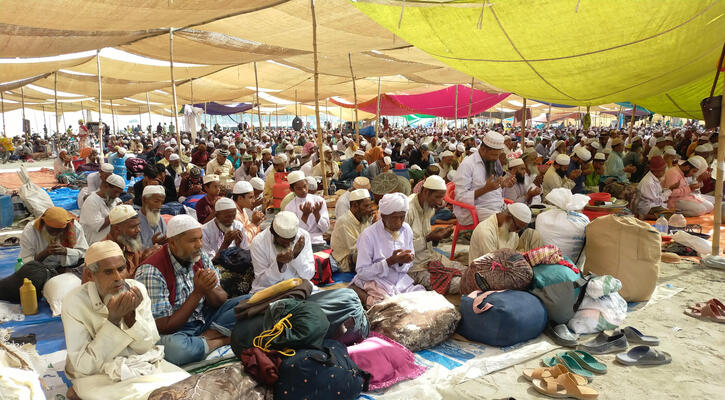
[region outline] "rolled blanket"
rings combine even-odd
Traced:
[[[461,271],[455,268],[445,267],[443,265],[440,261],[432,261],[428,263],[427,269],[430,274],[430,283],[433,290],[443,295],[447,293],[450,283],[453,278],[462,276]]]

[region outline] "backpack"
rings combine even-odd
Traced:
[[[299,349],[294,355],[284,358],[279,368],[279,377],[274,386],[274,400],[300,399],[333,400],[355,399],[363,392],[368,390],[369,374],[358,367],[349,356],[346,347],[337,341],[326,339],[318,349]]]
[[[251,251],[236,246],[232,246],[219,252],[219,264],[226,270],[238,273],[243,273],[252,267]]]
[[[540,264],[533,268],[533,279],[530,287],[529,292],[540,299],[547,311],[548,319],[558,324],[566,323],[573,317],[576,310],[577,303],[580,299],[581,288],[585,286],[586,282],[581,276],[570,268],[560,264]]]
[[[329,321],[319,305],[310,301],[295,299],[281,299],[270,304],[264,315],[263,331],[254,340],[252,344],[265,350],[280,350],[284,354],[287,349],[317,348],[321,346],[329,327]]]

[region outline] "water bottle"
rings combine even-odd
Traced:
[[[687,222],[684,216],[680,213],[676,213],[671,216],[668,222],[669,230],[670,233],[673,234],[678,231],[683,230],[687,226]]]
[[[17,261],[15,265],[15,269],[13,270],[18,271],[24,264],[22,258],[17,258]]]
[[[329,195],[334,195],[336,193],[337,189],[336,185],[335,184],[333,180],[330,185],[328,191],[329,189]]]
[[[668,220],[663,216],[665,215],[660,215],[660,216],[657,220],[654,226],[657,231],[663,234],[667,234],[668,232]]]

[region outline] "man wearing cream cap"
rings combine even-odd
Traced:
[[[339,196],[335,204],[334,210],[336,218],[340,218],[346,214],[350,207],[350,196],[352,191],[359,189],[365,189],[369,191],[371,188],[371,184],[369,179],[365,177],[361,176],[354,179],[352,184],[352,188],[348,191]]]
[[[460,293],[460,276],[464,268],[459,262],[448,260],[434,250],[434,243],[449,237],[453,232],[453,227],[449,226],[432,230],[430,221],[436,210],[442,207],[444,203],[443,198],[446,192],[445,180],[437,175],[430,175],[424,182],[420,193],[409,196],[409,209],[405,219],[410,226],[413,232],[414,259],[413,264],[408,273],[416,283],[422,285],[429,290],[435,290],[442,294],[450,293],[455,294]]]
[[[348,205],[349,209],[337,219],[331,237],[332,257],[337,264],[340,271],[347,272],[353,271],[356,263],[357,255],[357,250],[356,246],[357,240],[363,230],[369,226],[374,215],[372,208],[373,203],[368,189],[357,189],[349,192],[349,201]]]
[[[164,187],[160,185],[147,185],[143,190],[142,206],[138,213],[140,224],[140,232],[143,249],[148,249],[166,242],[166,223],[161,216],[161,209],[164,203],[166,195]]]
[[[308,194],[308,184],[303,172],[299,171],[294,171],[289,174],[287,179],[291,190],[294,194],[294,198],[286,205],[285,210],[294,213],[300,220],[299,226],[309,233],[312,247],[314,252],[320,251],[329,248],[322,236],[329,230],[330,224],[329,216],[325,200],[320,196],[312,194]]]
[[[144,398],[153,390],[179,381],[189,376],[186,372],[164,360],[164,348],[157,345],[159,334],[151,310],[151,303],[145,287],[134,279],[127,279],[124,253],[117,244],[107,239],[91,245],[85,255],[86,267],[90,272],[91,281],[71,291],[64,299],[62,317],[67,349],[65,372],[74,384],[68,393],[68,398],[97,399]]]
[[[416,285],[413,280],[407,273],[413,264],[414,256],[413,233],[409,225],[404,221],[408,210],[408,199],[403,193],[391,193],[383,196],[379,204],[381,218],[361,233],[357,243],[356,275],[352,281],[352,287],[359,295],[362,303],[368,306],[372,306],[387,297],[414,291],[425,291],[424,286]]]
[[[128,276],[133,277],[136,269],[145,258],[149,256],[158,249],[158,247],[145,249],[143,247],[140,231],[140,223],[139,214],[132,206],[121,204],[113,208],[109,214],[110,226],[110,231],[104,240],[110,240],[116,242],[123,250],[128,270]]]
[[[557,188],[565,188],[571,190],[575,185],[568,175],[568,170],[570,162],[570,157],[565,154],[560,154],[556,156],[553,164],[549,168],[544,175],[543,184],[543,191],[542,196],[544,199],[550,191]]]
[[[222,196],[215,204],[215,218],[202,225],[203,251],[214,265],[221,251],[232,246],[248,249],[248,245],[244,233],[244,227],[241,222],[235,219],[237,212],[237,207],[233,200]]]
[[[112,208],[122,201],[118,198],[125,188],[125,182],[123,178],[112,173],[101,185],[100,189],[96,192],[90,194],[84,203],[80,213],[80,221],[86,236],[87,242],[92,243],[103,240],[110,230],[110,222],[108,216]]]
[[[201,360],[213,350],[229,343],[229,337],[235,322],[233,307],[239,302],[239,298],[227,299],[227,294],[219,284],[219,275],[208,257],[202,250],[203,242],[201,225],[190,215],[177,215],[170,220],[167,227],[168,243],[147,259],[136,271],[135,278],[147,288],[151,302],[151,309],[161,336],[159,343],[165,346],[165,359],[177,365],[183,365]]]
[[[469,256],[469,264],[477,258],[501,248],[507,248],[516,250],[520,252],[524,252],[544,245],[538,232],[533,229],[528,228],[532,215],[528,205],[521,203],[514,203],[506,206],[504,210],[491,216],[480,223],[474,230],[470,241]]]
[[[255,236],[250,246],[255,278],[252,285],[251,294],[283,281],[292,278],[312,279],[315,273],[315,266],[309,233],[299,227],[299,220],[296,215],[288,211],[281,211],[275,217],[271,226]]]

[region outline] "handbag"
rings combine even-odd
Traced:
[[[722,104],[722,95],[713,96],[717,83],[721,69],[723,66],[723,59],[725,55],[725,43],[721,55],[718,61],[716,74],[709,97],[703,99],[700,103],[706,129],[713,129],[720,126],[720,120]]]

